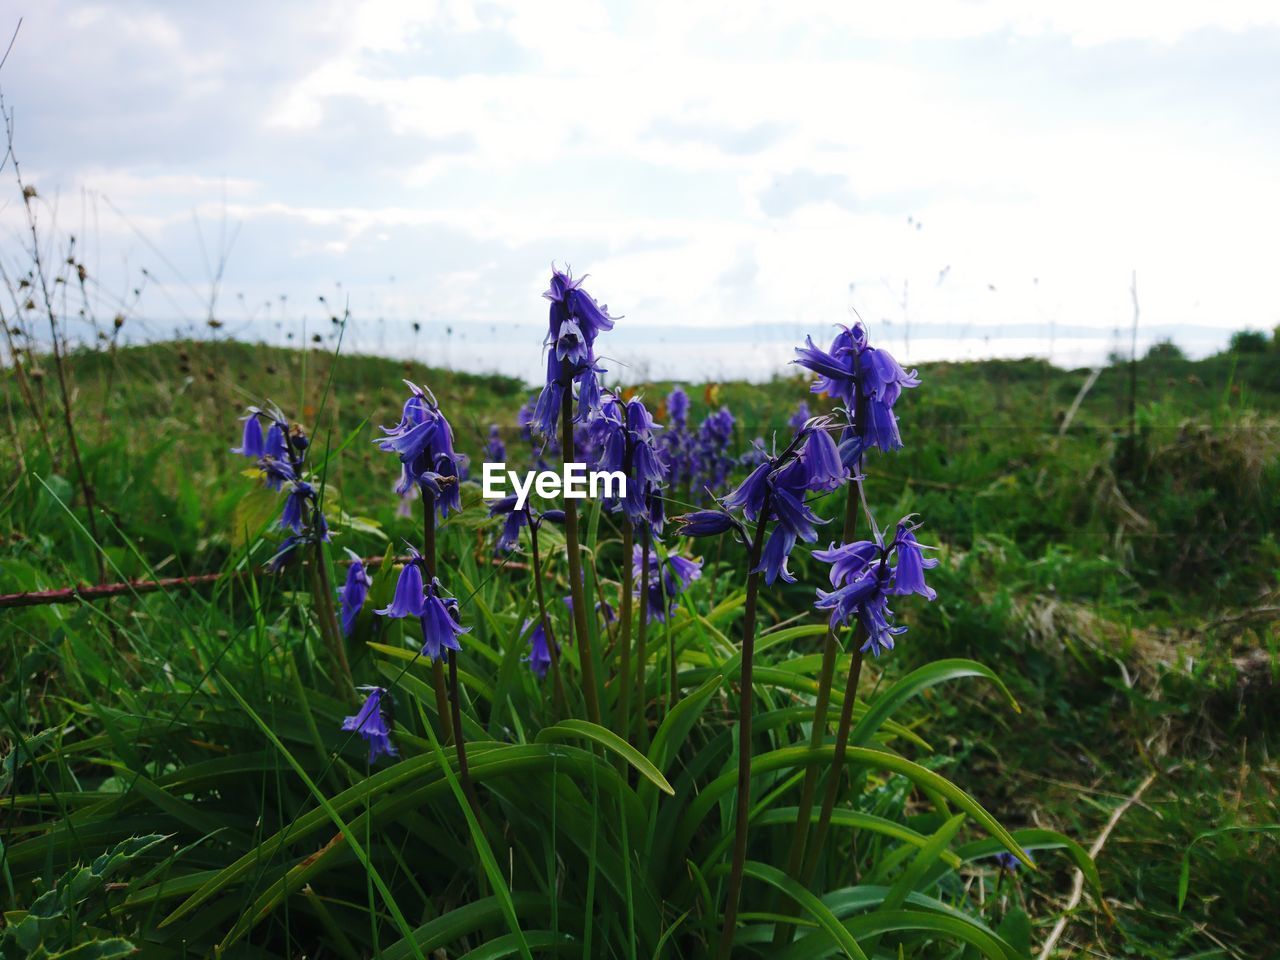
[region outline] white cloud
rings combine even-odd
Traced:
[[[689,4],[333,2],[260,12],[260,4],[235,3],[217,17],[156,2],[53,0],[28,22],[2,81],[21,118],[19,150],[40,181],[73,198],[83,186],[109,197],[132,221],[101,224],[98,241],[133,269],[150,257],[136,225],[191,277],[202,274],[192,219],[241,225],[226,284],[260,300],[290,289],[302,298],[341,279],[358,315],[454,316],[479,325],[541,318],[540,279],[553,257],[593,272],[592,290],[635,322],[707,327],[782,322],[824,327],[849,318],[851,309],[902,336],[904,281],[911,322],[962,331],[1050,321],[1108,330],[1128,317],[1128,272],[1136,267],[1152,324],[1232,326],[1275,323],[1277,308],[1268,280],[1271,226],[1280,215],[1279,137],[1267,114],[1280,90],[1280,9],[1268,2],[1034,5],[1003,0],[892,5],[735,3]],[[99,89],[58,68],[59,52],[105,78]]]

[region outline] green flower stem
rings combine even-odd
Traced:
[[[547,612],[544,587],[542,580],[543,571],[540,559],[537,528],[530,513],[526,510],[526,516],[530,533],[532,567],[531,574],[533,580],[540,618],[551,659],[556,717],[564,716],[566,711],[566,699],[560,667],[560,656]]]
[[[753,710],[753,670],[757,598],[761,576],[759,570],[771,498],[766,494],[750,552],[750,571],[747,582],[743,624],[738,739],[738,778],[735,808],[735,837],[727,898],[718,954],[720,960],[729,960],[732,949],[746,857],[750,808],[751,737]]]
[[[650,553],[651,545],[651,531],[646,521],[642,530],[641,545],[642,554],[640,579],[641,589],[637,643],[636,669],[638,694],[637,705],[638,722],[637,729],[637,742],[647,748],[648,729],[646,717],[647,697],[646,680],[648,612],[647,593],[647,586],[651,573]]]
[[[616,729],[629,740],[632,727],[630,720],[631,680],[631,650],[634,583],[630,571],[634,539],[634,531],[630,521],[624,519],[622,538],[622,568],[621,595],[619,616],[621,621],[620,642],[621,663],[619,681],[619,695]],[[637,664],[637,672],[643,677],[643,662]]]
[[[454,740],[453,726],[445,680],[443,665],[437,660],[432,662],[432,680],[437,712],[444,742],[450,743]],[[424,510],[423,525],[423,555],[427,568],[428,584],[435,574],[436,562],[436,537],[434,501],[424,494],[422,500]]]
[[[563,502],[565,514],[565,529],[571,596],[573,604],[573,619],[577,640],[588,718],[592,723],[600,724],[601,717],[592,644],[589,632],[585,596],[585,588],[579,540],[578,517],[575,499],[564,497]],[[575,452],[573,433],[572,391],[565,387],[561,409],[561,434],[563,463],[572,463]]]
[[[811,815],[819,774],[818,765],[809,765],[806,770],[797,807],[797,817],[786,871],[788,876],[795,878],[799,876],[805,861],[811,827]],[[839,650],[837,631],[830,627],[825,636],[819,682],[810,737],[810,748],[820,747],[827,733],[827,721],[836,660]],[[858,508],[857,485],[851,480],[847,483],[841,543],[851,543],[856,535]],[[779,946],[790,941],[794,928],[791,924],[780,923],[775,927],[774,945]],[[785,908],[779,912],[788,913],[799,911],[799,905],[792,902],[789,909]]]
[[[806,853],[805,860],[800,879],[802,885],[807,886],[813,874],[827,834],[844,771],[844,763],[851,725],[852,713],[860,678],[864,657],[860,648],[866,634],[860,624],[853,633],[851,661],[836,736],[833,759],[828,775],[825,793],[818,823]]]

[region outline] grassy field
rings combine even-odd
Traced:
[[[329,956],[500,956],[559,951],[586,956],[704,956],[715,946],[732,820],[732,778],[743,549],[728,540],[691,542],[706,566],[667,625],[652,624],[648,717],[635,739],[660,771],[566,733],[550,694],[521,664],[533,604],[528,550],[494,560],[495,528],[471,483],[440,533],[440,560],[472,632],[463,638],[464,721],[482,796],[474,815],[436,734],[430,672],[403,658],[412,642],[362,616],[351,651],[357,674],[396,682],[399,762],[365,770],[362,748],[336,729],[351,707],[334,690],[316,634],[315,600],[302,577],[245,575],[273,554],[278,501],[233,454],[243,407],[270,399],[307,428],[322,473],[336,579],[343,547],[373,558],[421,541],[421,514],[397,515],[397,462],[370,442],[400,415],[404,377],[432,389],[475,467],[493,423],[499,425],[512,462],[531,459],[516,422],[525,384],[378,359],[221,342],[184,342],[70,355],[65,374],[83,474],[98,508],[91,520],[65,426],[56,367],[47,356],[0,380],[7,471],[0,506],[0,593],[227,572],[216,585],[0,611],[0,813],[7,957],[22,955],[15,930],[44,908],[47,955],[98,940],[80,956],[113,956],[124,940],[152,955]],[[849,823],[833,832],[810,889],[823,899],[808,913],[790,905],[799,893],[760,867],[744,887],[741,954],[825,956],[841,943],[828,918],[875,956],[971,956],[990,948],[944,929],[942,906],[979,919],[1016,956],[1036,955],[1070,900],[1076,863],[1059,849],[1033,850],[1038,870],[993,869],[988,831],[915,769],[946,777],[1022,840],[1055,830],[1096,853],[1103,904],[1085,887],[1053,955],[1160,958],[1271,956],[1280,926],[1280,770],[1277,766],[1280,590],[1280,353],[1271,348],[1192,362],[1159,350],[1138,364],[1066,372],[1039,361],[931,364],[899,406],[905,449],[867,460],[865,494],[881,523],[919,513],[922,541],[940,546],[935,601],[901,603],[906,632],[893,652],[866,663],[855,718],[905,678],[939,660],[971,659],[993,670],[1022,709],[982,677],[919,686],[870,745],[913,761],[912,771],[857,768],[840,797]],[[825,571],[801,548],[791,558],[797,583],[763,590],[756,754],[807,742],[823,619],[811,606]],[[741,456],[758,436],[784,448],[798,403],[829,409],[800,376],[763,383],[688,384],[694,424],[723,404],[736,416],[731,452]],[[755,778],[751,862],[786,864],[800,768],[780,767]],[[613,518],[588,512],[589,590],[615,604],[626,559]],[[899,913],[931,915],[939,930],[874,925],[866,908],[900,893]],[[617,629],[597,622],[605,701],[616,704]],[[545,526],[548,595],[567,594],[563,535]],[[800,917],[802,935],[786,955],[768,945],[778,912]],[[627,386],[664,422],[670,383]],[[147,837],[83,875],[67,874],[133,837]],[[388,564],[375,573],[371,597],[389,600],[394,578]],[[671,674],[690,709],[686,726],[669,699]],[[682,513],[697,493],[675,489],[666,512]]]

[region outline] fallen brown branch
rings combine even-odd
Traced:
[[[1157,774],[1153,772],[1139,785],[1137,789],[1114,810],[1101,832],[1089,849],[1090,858],[1096,859],[1114,829],[1124,815],[1141,797],[1157,778]],[[1047,960],[1065,929],[1071,912],[1079,905],[1083,895],[1084,879],[1083,871],[1076,869],[1071,897],[1042,948],[1038,960]]]
[[[251,576],[270,574],[269,567],[264,566],[234,571],[150,580],[137,580],[95,585],[84,585],[50,590],[0,594],[0,609],[21,608],[42,605],[94,602],[122,596],[132,596],[168,590],[186,590],[226,581],[232,581]],[[368,568],[376,568],[383,563],[383,556],[361,558],[361,562]],[[500,564],[509,569],[528,569],[526,564],[508,560]],[[395,557],[393,562],[404,563],[409,557]],[[352,562],[344,558],[338,562],[348,565]]]

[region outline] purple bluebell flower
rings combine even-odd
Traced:
[[[727,407],[723,407],[708,415],[702,422],[692,445],[693,475],[693,486],[700,492],[706,489],[716,490],[722,486],[736,463],[733,457],[729,452],[735,423],[733,415]]]
[[[391,618],[402,618],[410,616],[422,616],[425,602],[425,596],[420,556],[411,547],[412,559],[403,566],[399,575],[392,601],[387,607],[376,610],[377,614]]]
[[[286,440],[285,428],[276,420],[269,426],[264,442],[264,456],[280,462],[288,462],[290,458],[289,447]]]
[[[394,427],[380,427],[385,436],[374,441],[383,451],[396,453],[401,463],[401,479],[396,489],[403,497],[415,483],[443,518],[461,509],[459,486],[465,458],[455,452],[452,428],[429,391],[405,380],[411,392],[403,407],[401,420]]]
[[[356,715],[345,717],[340,729],[357,733],[367,741],[369,752],[368,761],[371,765],[380,756],[397,756],[397,750],[390,740],[390,732],[389,711],[386,711],[383,701],[387,696],[387,692],[384,688],[376,686],[366,686],[359,689],[368,692],[368,696]]]
[[[680,386],[675,386],[667,396],[667,415],[670,426],[673,431],[682,431],[687,428],[690,403],[688,395]]]
[[[314,488],[307,482],[300,480],[295,480],[291,490],[285,500],[285,504],[278,525],[283,529],[288,529],[299,535],[308,521],[308,504],[313,502],[315,497]]]
[[[259,461],[259,465],[263,472],[265,486],[269,489],[279,493],[285,483],[293,481],[295,477],[293,469],[287,461],[264,456]]]
[[[998,868],[1007,872],[1012,873],[1020,869],[1022,864],[1019,858],[1013,853],[1006,850],[994,854],[992,858],[995,862]],[[1030,851],[1023,847],[1022,853],[1030,860],[1033,860]]]
[[[815,608],[829,610],[832,628],[857,620],[865,632],[866,638],[861,649],[876,656],[894,647],[894,637],[906,632],[906,626],[895,625],[894,616],[888,605],[890,596],[919,593],[932,601],[937,594],[924,583],[924,570],[936,565],[936,561],[924,559],[913,532],[914,528],[904,519],[898,526],[894,539],[886,545],[869,541],[860,541],[814,552],[814,558],[831,564],[830,578],[834,588],[831,592],[819,590]]]
[[[485,458],[487,462],[505,462],[506,456],[506,448],[501,436],[500,428],[496,423],[489,426],[488,439],[485,448]]]
[[[232,448],[231,452],[240,455],[255,458],[263,457],[265,451],[262,428],[256,410],[251,410],[245,417],[241,418],[243,425],[241,446],[237,448]]]
[[[838,489],[849,477],[850,471],[842,461],[839,448],[826,429],[815,429],[810,432],[800,457],[808,473],[807,488],[813,491],[828,491]]]
[[[542,620],[534,622],[528,620],[524,621],[522,632],[528,631],[533,622],[533,627],[532,631],[528,636],[530,644],[530,653],[522,660],[528,664],[531,671],[539,680],[545,679],[548,670],[552,663],[552,658]]]
[[[741,531],[738,522],[730,513],[719,510],[702,510],[693,512],[674,518],[680,526],[679,535],[693,537],[715,536],[731,530]]]
[[[596,469],[608,472],[622,472],[626,478],[626,495],[612,507],[620,507],[630,522],[637,525],[647,522],[655,535],[660,534],[665,517],[658,491],[665,481],[665,469],[656,448],[654,431],[659,429],[641,400],[633,399],[623,406],[612,395],[602,398],[599,414],[591,425],[591,434],[600,451]]]
[[[805,347],[795,349],[798,357],[794,362],[819,375],[811,389],[813,393],[826,393],[840,400],[853,418],[862,451],[873,446],[885,451],[899,449],[902,445],[894,409],[903,389],[916,387],[921,382],[915,372],[906,372],[886,350],[869,346],[865,328],[859,323],[850,328],[842,328],[833,341],[830,350],[824,351],[807,338]]]
[[[348,551],[352,561],[347,573],[345,583],[340,592],[341,620],[344,635],[350,636],[354,627],[356,618],[363,606],[372,583],[361,559],[352,552]]]
[[[789,556],[797,541],[796,533],[780,524],[770,532],[768,540],[762,553],[760,563],[751,572],[763,572],[766,584],[771,586],[779,576],[785,583],[795,583],[795,578],[788,569]]]
[[[903,522],[899,524],[895,541],[897,562],[894,568],[894,582],[890,592],[896,595],[919,594],[930,600],[936,599],[936,592],[926,584],[924,571],[936,567],[939,561],[935,558],[924,558],[922,550],[935,548],[919,544],[914,535],[913,529]]]
[[[793,432],[798,432],[811,417],[810,407],[806,401],[801,401],[793,414],[789,419],[788,423]]]
[[[694,580],[700,579],[703,565],[701,558],[693,559],[669,553],[664,560],[656,551],[649,551],[649,582],[642,585],[644,550],[638,545],[633,548],[632,577],[638,589],[642,590],[647,602],[649,614],[653,619],[664,622],[675,610],[680,597]]]
[[[605,371],[598,365],[594,347],[598,333],[614,328],[614,318],[581,287],[583,278],[575,280],[570,273],[554,270],[549,287],[543,295],[550,302],[548,334],[544,343],[547,349],[547,372],[546,383],[535,407],[533,421],[539,431],[548,437],[555,434],[564,391],[578,384],[578,421],[586,422],[598,408],[601,396],[599,378]]]
[[[838,546],[833,543],[827,551],[815,550],[812,554],[814,559],[831,565],[830,581],[833,586],[839,587],[858,579],[880,553],[879,545],[871,541],[864,540]]]
[[[764,507],[766,497],[769,491],[768,479],[773,467],[772,463],[766,461],[750,473],[735,490],[724,499],[723,504],[727,509],[741,511],[748,520],[753,522],[757,520],[761,511]]]
[[[433,580],[429,591],[424,599],[423,608],[420,615],[423,641],[422,654],[432,661],[442,660],[446,655],[445,650],[457,651],[461,649],[456,637],[469,632],[471,628],[461,626],[456,617],[458,602],[452,598],[445,598],[440,595],[440,585],[438,580]]]

